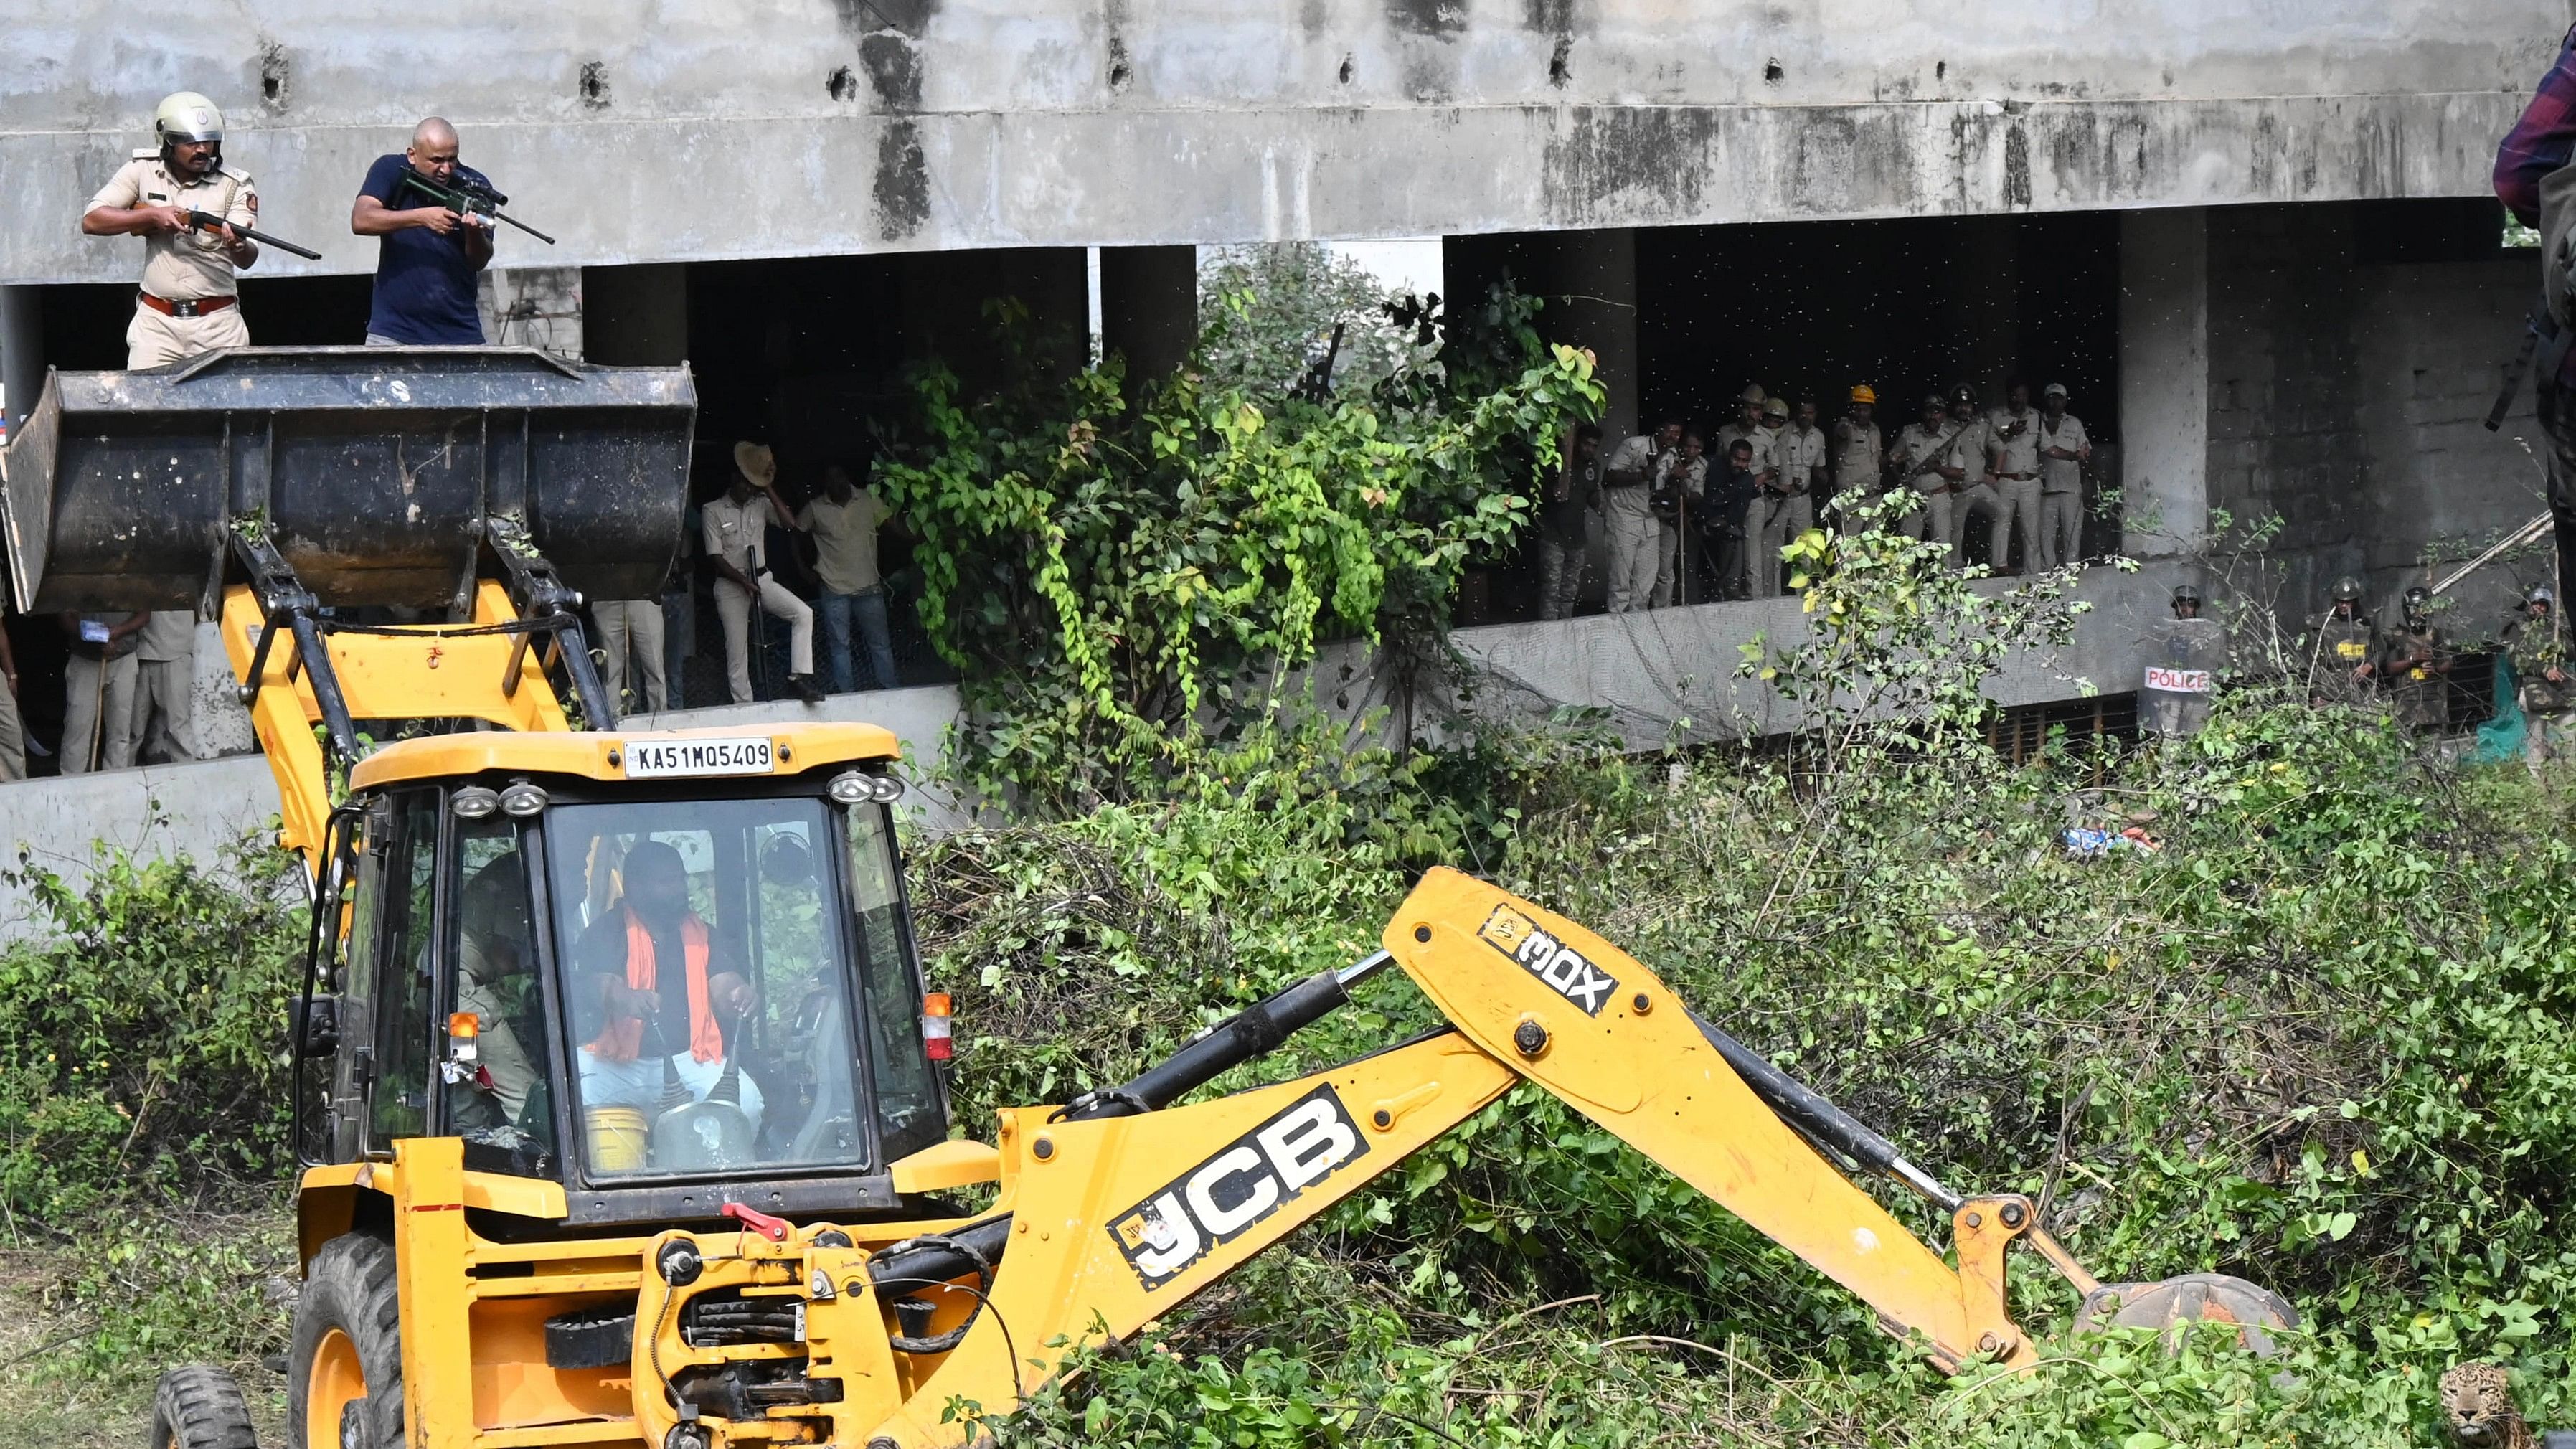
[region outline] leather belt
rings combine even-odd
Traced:
[[[138,291],[137,296],[139,304],[166,315],[179,318],[195,318],[212,314],[235,305],[239,298],[232,296],[216,296],[187,300],[164,299],[144,291]]]
[[[1996,475],[2000,479],[2012,481],[2030,481],[2040,476],[2036,473],[2001,473]]]

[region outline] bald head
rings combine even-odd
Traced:
[[[458,137],[452,125],[443,118],[433,116],[420,121],[414,130],[407,152],[407,158],[412,167],[423,176],[443,184],[449,182],[455,174],[459,149]]]

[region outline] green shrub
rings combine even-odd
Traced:
[[[272,849],[245,846],[212,868],[182,860],[142,863],[103,848],[80,889],[23,859],[9,877],[32,898],[48,930],[0,947],[0,1195],[19,1230],[62,1226],[108,1202],[194,1201],[227,1182],[271,1182],[288,1168],[282,1051],[287,1004],[299,984],[306,921],[292,863]]]

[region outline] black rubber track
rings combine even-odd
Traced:
[[[288,1449],[302,1449],[318,1440],[305,1426],[307,1390],[315,1350],[329,1328],[339,1328],[355,1346],[367,1391],[362,1410],[362,1449],[403,1449],[405,1428],[395,1253],[390,1244],[370,1236],[351,1234],[330,1240],[314,1257],[298,1302],[288,1360]],[[338,1425],[319,1426],[318,1443],[338,1443]]]
[[[255,1434],[242,1392],[230,1373],[210,1366],[190,1365],[165,1371],[156,1386],[150,1442],[151,1449],[256,1449]]]

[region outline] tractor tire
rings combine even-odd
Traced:
[[[391,1245],[373,1236],[349,1234],[331,1240],[313,1257],[296,1309],[288,1361],[288,1449],[402,1449],[406,1438],[395,1252]]]
[[[151,1449],[257,1449],[255,1433],[242,1392],[230,1373],[210,1366],[189,1365],[164,1372],[156,1386],[150,1440]]]

